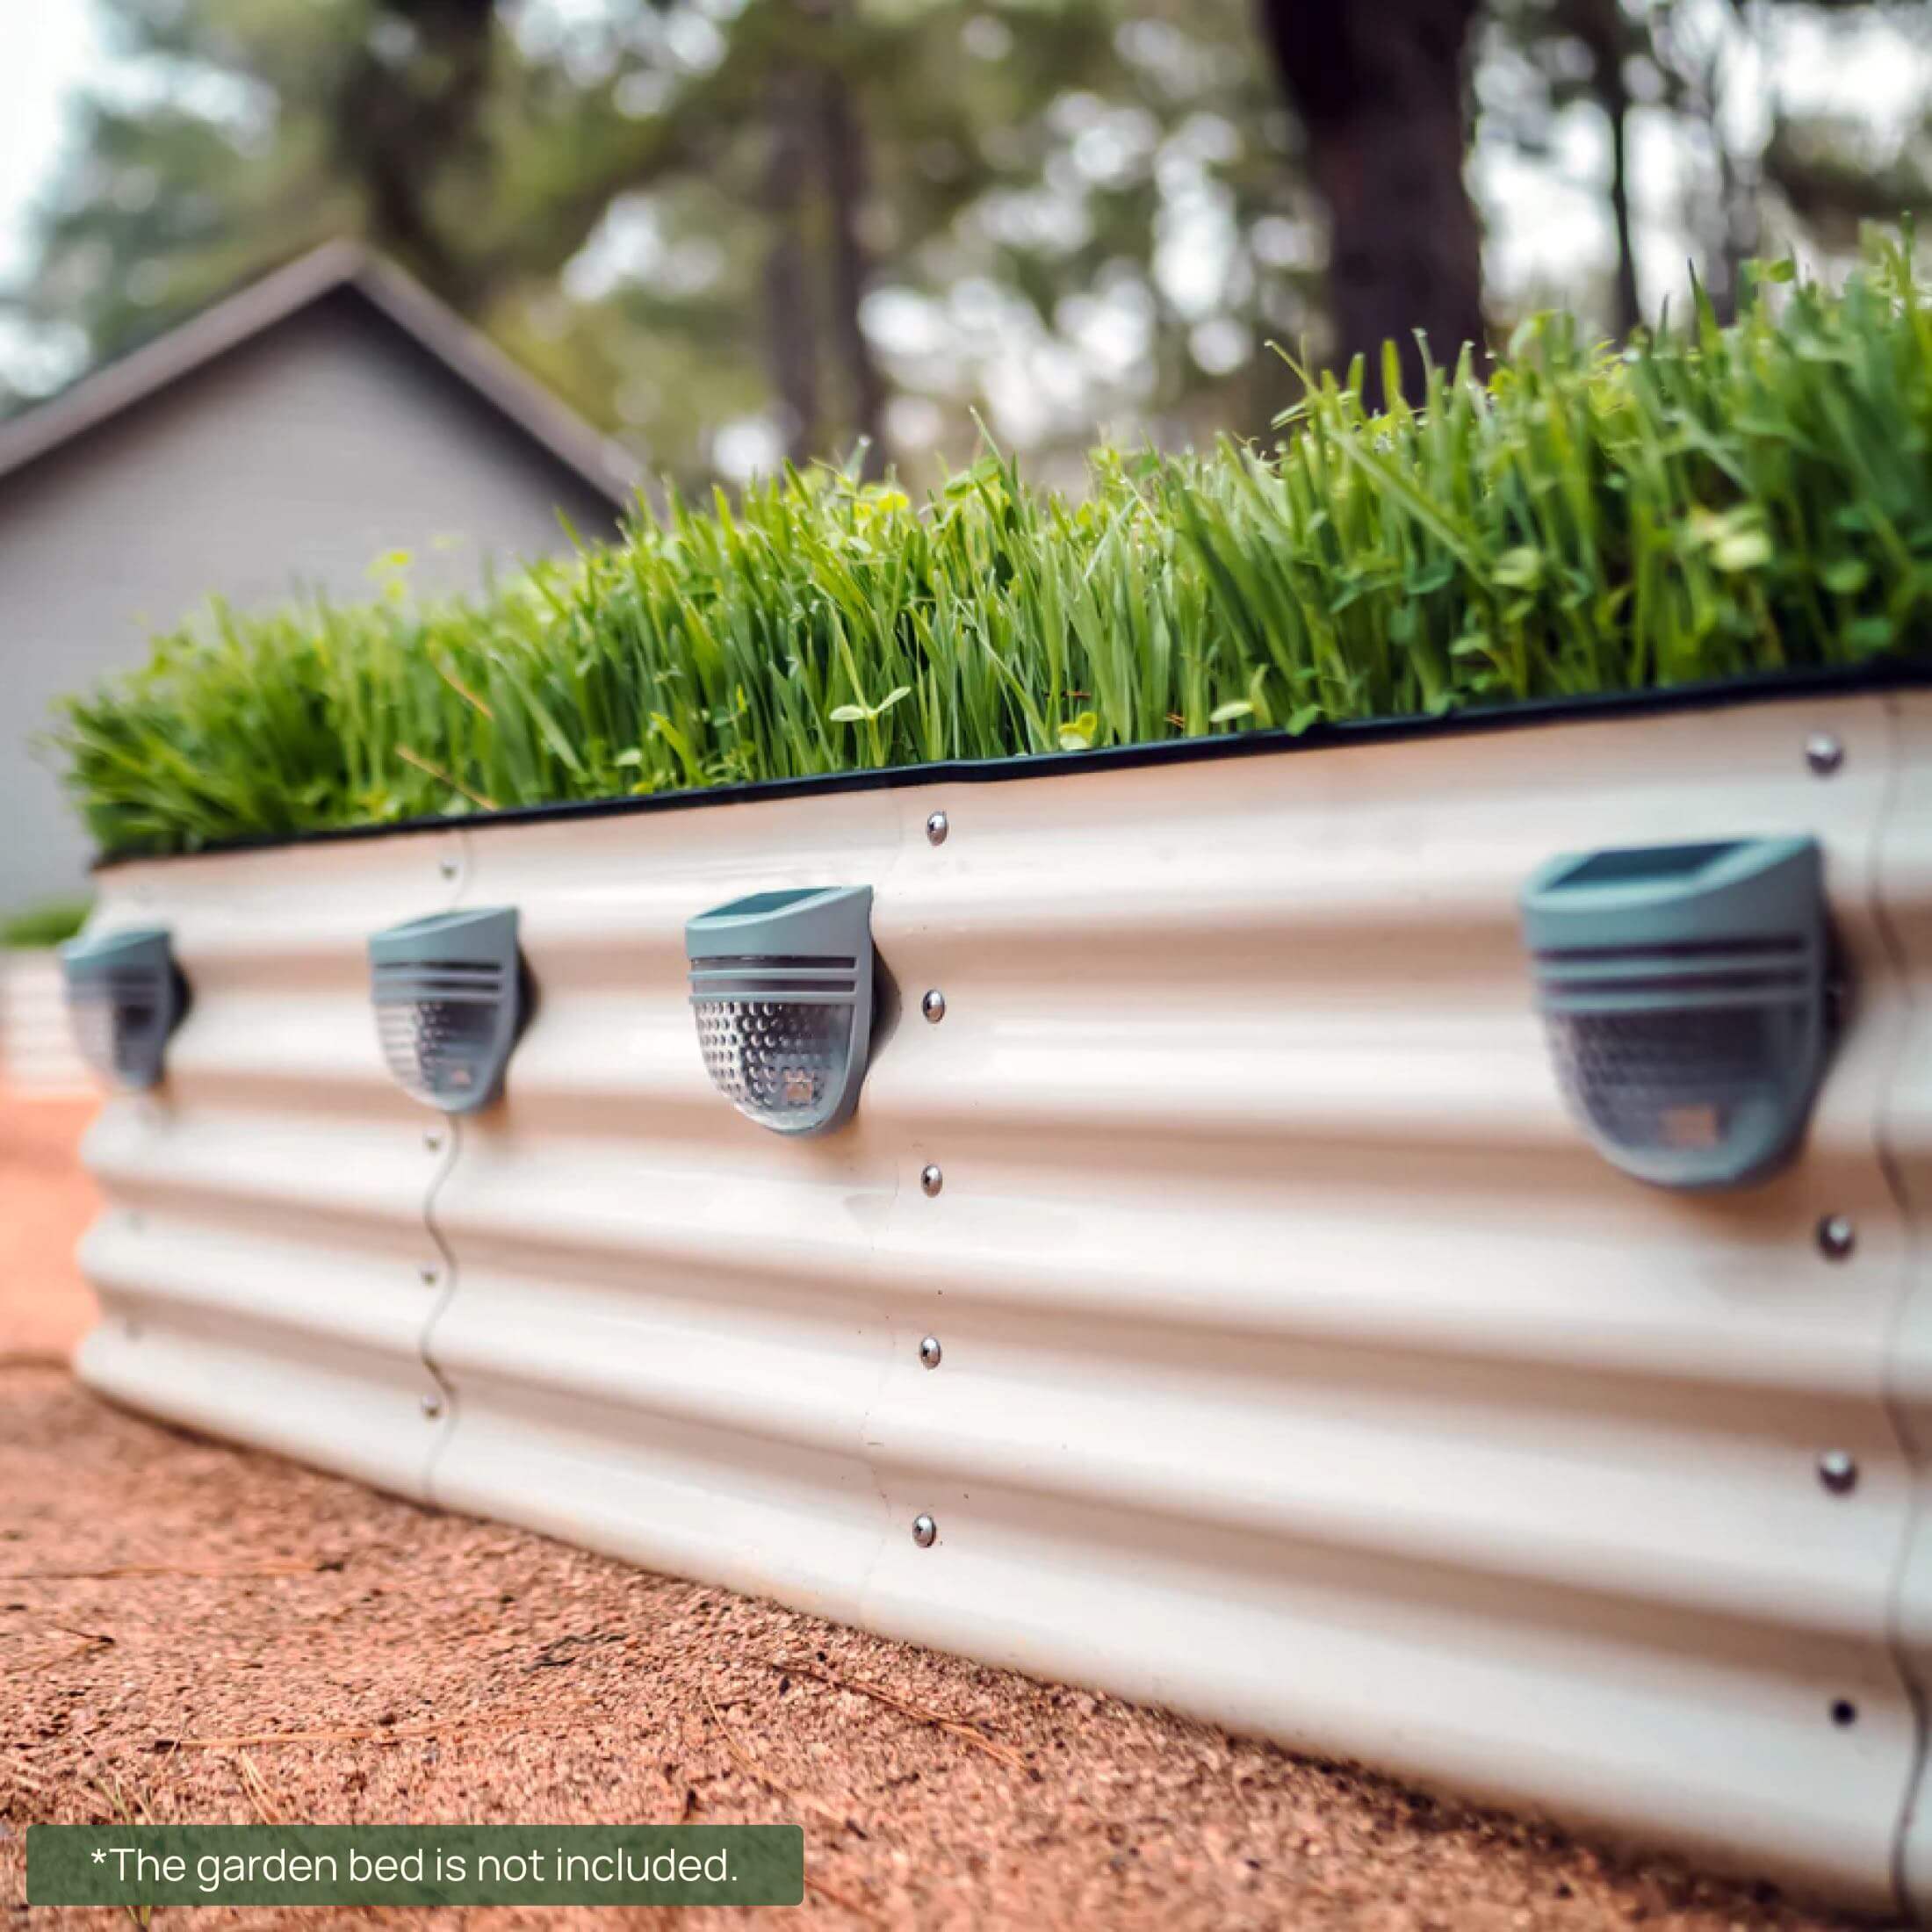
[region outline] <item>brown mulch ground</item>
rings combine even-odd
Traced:
[[[94,1301],[71,1264],[75,1244],[97,1208],[97,1193],[76,1157],[80,1141],[98,1105],[92,1097],[25,1098],[0,1087],[0,1364],[26,1357],[65,1358],[93,1319]]]
[[[1660,1863],[1633,1862],[1170,1716],[865,1636],[725,1591],[673,1581],[503,1527],[427,1511],[263,1455],[204,1441],[110,1409],[15,1343],[0,1372],[0,1903],[11,1919],[126,1926],[111,1912],[29,1913],[24,1903],[24,1831],[31,1821],[191,1821],[803,1822],[809,1901],[789,1921],[818,1925],[1372,1928],[1820,1928],[1841,1922]],[[64,1186],[68,1215],[85,1196],[41,1159],[30,1179],[0,1178],[0,1217],[38,1213],[38,1235],[1,1232],[0,1333],[63,1345],[85,1301],[64,1261],[72,1236],[47,1205]],[[464,1914],[227,1912],[227,1925],[452,1924]],[[672,1923],[680,1914],[548,1910],[466,1914],[494,1927]]]

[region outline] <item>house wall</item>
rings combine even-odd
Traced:
[[[616,518],[610,504],[515,429],[351,291],[328,297],[198,372],[0,482],[0,913],[85,890],[91,845],[35,737],[48,729],[54,699],[144,661],[149,632],[175,624],[216,593],[243,608],[277,602],[303,586],[349,597],[369,593],[369,564],[386,550],[411,551],[414,581],[425,589],[475,588],[488,567],[566,550],[558,508],[583,536],[609,531]]]

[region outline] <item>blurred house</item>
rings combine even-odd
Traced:
[[[144,660],[148,631],[177,624],[215,594],[245,608],[313,587],[348,598],[371,594],[370,565],[385,551],[409,551],[411,583],[438,591],[480,585],[487,570],[568,548],[559,512],[585,537],[610,533],[633,486],[629,460],[429,295],[392,268],[348,243],[326,246],[0,427],[0,913],[83,889],[90,847],[47,759],[31,744],[50,724],[50,700]]]

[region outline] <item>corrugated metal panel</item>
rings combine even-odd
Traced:
[[[27,1097],[71,1097],[91,1092],[95,1085],[74,1043],[65,1006],[64,984],[58,955],[51,949],[0,950],[0,1076],[14,1093]]]
[[[1932,1684],[1932,701],[1899,707],[1894,783],[1878,845],[1878,900],[1902,992],[1888,1018],[1895,1069],[1885,1102],[1880,1133],[1889,1172],[1911,1222],[1898,1321],[1890,1365],[1891,1388],[1899,1425],[1912,1458],[1914,1491],[1911,1538],[1901,1568],[1895,1604],[1896,1638],[1918,1695],[1922,1726]],[[1900,1884],[1907,1905],[1920,1919],[1932,1917],[1932,1816],[1928,1815],[1922,1727],[1918,1787],[1908,1808],[1900,1861]]]
[[[1926,701],[1875,696],[978,787],[915,786],[663,815],[478,828],[461,902],[516,905],[539,1004],[500,1107],[465,1121],[431,1215],[451,1262],[425,1344],[450,1405],[424,1431],[407,1349],[421,1120],[385,1103],[362,990],[361,934],[438,902],[417,891],[427,840],[136,869],[169,906],[198,1006],[177,1046],[163,1144],[101,1145],[116,1203],[142,1205],[148,1229],[90,1244],[114,1309],[165,1308],[173,1326],[84,1359],[128,1398],[164,1409],[192,1383],[200,1420],[447,1503],[987,1659],[1156,1700],[1285,1741],[1884,1905],[1920,1741],[1892,1629],[1914,1487],[1886,1389],[1907,1244],[1873,1125],[1926,1113],[1932,1080],[1901,1065],[1900,919],[1931,904],[1899,826],[1899,745],[1928,760]],[[1562,1112],[1532,1007],[1514,911],[1521,882],[1553,852],[1582,847],[1795,831],[1817,834],[1859,1002],[1800,1162],[1773,1183],[1731,1196],[1675,1197],[1622,1179],[1587,1149]],[[682,921],[746,889],[873,884],[875,938],[891,989],[858,1119],[824,1141],[784,1141],[739,1118],[709,1088],[684,996]],[[273,944],[242,895],[280,866],[311,910],[312,946]],[[1822,1215],[1852,1217],[1856,1251],[1834,1264],[1813,1238]],[[1827,1448],[1856,1456],[1856,1490],[1827,1494],[1815,1460]],[[1819,728],[1842,739],[1842,768],[1813,777],[1802,745]],[[435,1443],[426,1478],[409,1459],[412,1428]]]
[[[193,1004],[169,1048],[167,1080],[155,1093],[110,1099],[83,1151],[110,1203],[82,1246],[82,1267],[101,1298],[104,1317],[77,1358],[83,1377],[108,1394],[190,1426],[248,1440],[412,1496],[422,1496],[433,1435],[420,1404],[436,1388],[422,1362],[422,1340],[441,1280],[441,1257],[424,1220],[428,1186],[452,1156],[448,1135],[392,1085],[376,1049],[363,945],[372,926],[445,906],[460,888],[461,837],[455,833],[346,847],[182,860],[107,872],[94,931],[158,923],[169,926]]]

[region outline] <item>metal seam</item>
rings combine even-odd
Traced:
[[[1909,1833],[1926,1777],[1928,1752],[1928,1689],[1919,1677],[1904,1629],[1903,1605],[1914,1545],[1922,1511],[1919,1476],[1925,1452],[1914,1437],[1900,1376],[1901,1348],[1917,1280],[1919,1240],[1910,1186],[1890,1133],[1892,1103],[1910,1058],[1901,1051],[1878,1097],[1874,1137],[1878,1166],[1900,1217],[1903,1234],[1903,1272],[1887,1337],[1882,1371],[1881,1407],[1905,1461],[1907,1482],[1904,1523],[1887,1594],[1885,1639],[1895,1671],[1907,1695],[1914,1719],[1914,1752],[1892,1836],[1889,1878],[1900,1911],[1914,1922],[1922,1917],[1911,1890],[1907,1858]],[[1887,751],[1886,773],[1871,840],[1869,899],[1876,930],[1895,982],[1902,1013],[1898,1041],[1902,1049],[1912,1040],[1923,1017],[1914,1006],[1910,952],[1902,932],[1895,926],[1886,896],[1885,856],[1906,766],[1906,723],[1896,696],[1883,698]]]
[[[461,1127],[457,1115],[440,1114],[444,1142],[443,1155],[426,1185],[422,1210],[424,1229],[439,1258],[440,1278],[436,1293],[418,1334],[417,1353],[443,1406],[440,1416],[429,1417],[435,1427],[423,1463],[422,1489],[425,1500],[434,1503],[436,1473],[451,1443],[457,1419],[456,1391],[436,1361],[434,1331],[454,1294],[458,1279],[457,1256],[436,1219],[436,1200],[454,1170],[461,1148]],[[455,851],[439,861],[439,869],[451,885],[443,911],[454,911],[461,905],[470,883],[472,860],[467,833],[453,827],[449,840]]]
[[[875,1576],[885,1555],[893,1530],[893,1500],[883,1477],[883,1444],[875,1438],[874,1422],[897,1366],[901,1340],[901,1320],[893,1297],[883,1292],[876,1272],[880,1246],[879,1227],[891,1220],[902,1194],[901,1172],[910,1150],[896,1150],[890,1167],[890,1191],[879,1222],[871,1231],[867,1251],[867,1274],[871,1277],[883,1319],[886,1342],[878,1373],[858,1426],[858,1453],[881,1504],[879,1533],[871,1554],[855,1579],[851,1609],[854,1618],[863,1619]],[[928,848],[923,815],[901,813],[892,858],[882,873],[875,901],[918,852]],[[896,976],[885,976],[900,1004],[890,1029],[883,1040],[876,1029],[870,1040],[869,1063],[861,1078],[869,1078],[876,1059],[905,1029],[906,1016]],[[878,998],[880,977],[875,977],[875,1000]]]
[[[445,1153],[429,1183],[422,1213],[426,1230],[439,1256],[442,1276],[438,1292],[425,1319],[419,1342],[419,1352],[426,1371],[435,1383],[443,1406],[442,1417],[436,1418],[436,1427],[424,1467],[422,1490],[426,1500],[435,1503],[435,1473],[450,1444],[457,1421],[456,1391],[436,1362],[434,1347],[435,1330],[458,1287],[457,1258],[435,1215],[435,1200],[454,1170],[461,1148],[461,1128],[457,1116],[443,1115],[448,1141]]]

